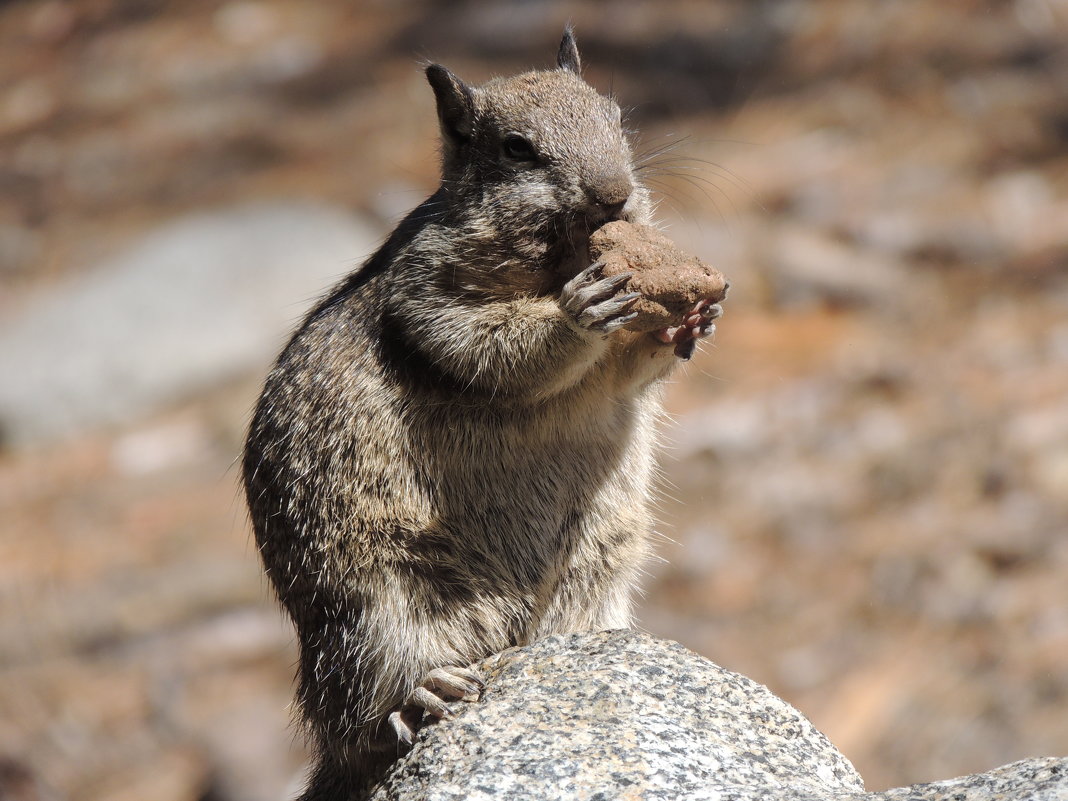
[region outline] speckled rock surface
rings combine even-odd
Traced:
[[[424,728],[413,750],[399,762],[373,796],[374,801],[414,800],[607,801],[615,800],[820,801],[1068,801],[1068,759],[1029,759],[982,774],[868,794],[852,765],[802,714],[758,683],[720,667],[681,646],[632,631],[614,631],[591,634],[558,636],[486,659],[481,667],[489,688],[480,703],[453,705],[456,717]]]
[[[920,784],[857,796],[855,801],[1068,801],[1068,758],[1042,758],[1022,760],[987,772],[944,781]]]
[[[825,797],[864,790],[861,780],[849,762],[796,710],[753,681],[719,667],[680,646],[629,630],[585,635],[558,636],[490,658],[482,666],[489,687],[482,702],[459,710],[458,717],[424,729],[415,748],[392,772],[374,799],[582,799],[801,799]]]

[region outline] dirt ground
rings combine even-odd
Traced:
[[[381,2],[48,0],[0,5],[0,386],[30,380],[3,360],[5,321],[34,316],[60,294],[70,299],[145,235],[192,213],[213,217],[248,201],[311,200],[371,221],[382,233],[435,186],[435,115],[419,60],[438,59],[471,81],[551,62],[563,22],[575,23],[590,83],[621,98],[667,235],[723,272],[733,286],[715,337],[668,387],[659,557],[649,568],[639,624],[769,686],[811,717],[876,789],[989,769],[1022,756],[1068,755],[1068,11],[1064,0],[918,3],[813,2]],[[247,801],[284,797],[299,781],[304,754],[288,723],[294,653],[292,638],[261,576],[233,466],[268,358],[123,412],[49,433],[49,398],[41,394],[33,437],[0,416],[0,799]],[[48,374],[95,362],[89,345],[30,353]],[[138,302],[126,296],[70,337],[92,343],[91,329],[132,317]],[[121,397],[129,376],[96,391]],[[146,292],[163,297],[180,289],[159,284]],[[189,316],[189,339],[206,321]]]

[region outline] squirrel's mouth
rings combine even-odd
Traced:
[[[591,265],[589,246],[590,235],[609,222],[628,219],[628,214],[621,212],[610,216],[582,214],[577,215],[566,225],[565,234],[561,239],[562,251],[557,258],[555,271],[564,283]]]
[[[561,252],[556,262],[555,272],[564,283],[572,278],[590,266],[589,242],[590,236],[595,229],[590,229],[584,226],[575,226],[569,230],[561,243]]]

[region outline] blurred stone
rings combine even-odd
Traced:
[[[917,249],[923,244],[923,226],[916,214],[900,211],[877,214],[863,220],[858,227],[858,235],[864,245],[896,255],[901,255]]]
[[[1062,324],[1057,326],[1049,332],[1048,343],[1048,352],[1051,359],[1064,364],[1068,364],[1068,324]]]
[[[873,252],[863,252],[837,242],[824,235],[802,227],[781,226],[776,234],[771,257],[771,279],[778,304],[786,306],[797,306],[819,302],[845,306],[868,305],[893,305],[900,302],[907,287],[906,273],[899,265]]]
[[[55,439],[102,425],[132,422],[161,407],[250,370],[263,371],[307,306],[377,247],[378,233],[371,225],[339,209],[323,205],[276,202],[244,205],[183,218],[152,231],[110,262],[28,304],[22,313],[0,323],[0,428],[6,441],[25,444]]]
[[[87,801],[177,801],[201,801],[206,797],[210,798],[213,781],[211,764],[207,756],[194,747],[172,748],[155,753],[145,754],[146,758],[103,777],[82,796]]]
[[[269,84],[280,83],[292,80],[309,73],[321,64],[325,56],[317,43],[295,36],[288,36],[280,39],[269,46],[250,63],[251,72],[258,81]]]
[[[105,203],[119,196],[125,181],[136,177],[136,155],[120,137],[104,133],[95,133],[86,137],[74,147],[64,160],[64,182],[70,193],[83,202],[94,203]]]
[[[46,0],[46,2],[39,3],[29,18],[28,33],[42,44],[51,45],[60,43],[71,34],[77,21],[74,4],[57,0]]]
[[[277,30],[279,23],[275,11],[265,3],[248,0],[235,0],[224,5],[215,12],[213,21],[215,29],[232,44],[240,46],[253,44],[267,38]]]
[[[63,801],[62,797],[46,784],[38,774],[25,762],[0,754],[0,800],[5,801]]]
[[[39,235],[26,227],[0,223],[0,278],[28,273],[39,257],[41,250]]]
[[[1039,457],[1035,469],[1035,477],[1038,485],[1049,497],[1063,502],[1068,501],[1068,443],[1063,448],[1046,453]]]
[[[291,641],[291,633],[287,624],[273,608],[258,606],[239,606],[198,622],[174,634],[174,650],[181,656],[175,661],[191,671],[217,668],[264,659],[282,650]]]
[[[1036,171],[1019,171],[998,176],[990,181],[985,188],[984,198],[993,229],[1004,243],[1003,247],[1017,258],[1047,249],[1068,247],[1068,203],[1059,203],[1048,178]]]
[[[120,472],[130,475],[153,473],[175,466],[194,462],[205,457],[210,447],[211,439],[206,427],[198,420],[182,420],[131,432],[123,435],[114,443],[111,453],[112,462]]]
[[[424,187],[420,187],[408,181],[397,180],[386,183],[379,187],[370,199],[372,212],[389,227],[393,227],[398,223],[429,194]]]
[[[19,131],[39,123],[54,112],[56,108],[56,99],[53,92],[41,80],[29,79],[18,84],[9,89],[0,106],[0,133],[10,133]]]
[[[775,422],[769,419],[767,405],[763,403],[732,401],[728,399],[682,415],[678,419],[676,425],[666,430],[665,434],[673,456],[682,459],[703,454],[726,458],[736,458],[757,455],[774,434]]]

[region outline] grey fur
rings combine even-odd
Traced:
[[[441,66],[426,71],[436,94],[443,131],[442,187],[400,224],[380,250],[315,307],[285,348],[268,377],[249,431],[243,467],[249,509],[265,568],[297,631],[300,650],[298,704],[317,758],[304,801],[360,798],[410,739],[424,709],[440,712],[427,693],[450,699],[468,695],[478,679],[463,667],[500,650],[550,634],[629,626],[631,590],[646,554],[651,524],[649,506],[659,382],[676,362],[671,349],[648,335],[621,330],[630,301],[617,282],[589,283],[588,232],[612,217],[647,223],[651,212],[647,191],[636,182],[616,103],[598,94],[569,68],[499,78],[472,89]],[[501,151],[504,136],[518,133],[536,149],[536,162],[517,164]]]
[[[581,62],[572,26],[569,24],[565,28],[558,52],[557,61],[559,68],[570,71],[576,75],[581,75]]]

